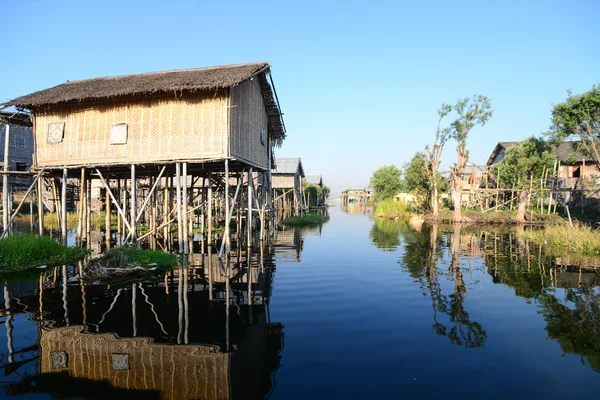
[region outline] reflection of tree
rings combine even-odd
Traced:
[[[500,241],[494,236],[495,243],[494,252],[486,257],[486,263],[495,281],[515,289],[515,294],[539,305],[541,313],[547,325],[546,329],[549,338],[558,341],[564,354],[576,354],[580,356],[583,363],[600,373],[600,296],[594,288],[584,286],[582,276],[596,273],[563,268],[557,276],[559,270],[553,266],[550,258],[543,254],[543,250],[510,235],[504,235]],[[559,286],[567,287],[564,296],[559,296],[554,288]],[[597,281],[592,278],[591,285],[595,285]]]
[[[404,253],[400,263],[420,284],[422,290],[428,291],[431,298],[434,324],[432,327],[437,335],[448,337],[452,344],[469,348],[483,347],[487,336],[486,332],[479,323],[470,320],[470,316],[464,307],[466,288],[460,266],[460,225],[455,226],[451,246],[452,259],[447,278],[454,280],[454,292],[448,296],[443,293],[439,280],[439,271],[436,264],[441,254],[438,236],[438,227],[434,225],[425,229],[421,232],[411,232],[404,235],[405,244]],[[439,314],[447,314],[450,326],[445,325],[439,319]]]
[[[370,237],[374,246],[385,251],[394,251],[400,244],[400,240],[399,235],[408,229],[406,225],[391,220],[379,219],[375,219],[375,222],[370,232]]]
[[[589,366],[597,372],[600,372],[600,294],[595,293],[590,287],[580,289],[568,289],[566,293],[566,300],[575,306],[572,308],[560,303],[556,297],[546,294],[540,295],[539,300],[547,325],[546,329],[550,338],[558,341],[564,353],[571,354],[577,354],[581,356],[582,363]]]

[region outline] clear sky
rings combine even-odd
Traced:
[[[474,129],[468,143],[472,162],[483,163],[497,142],[518,140],[549,129],[551,105],[565,99],[567,88],[580,93],[600,82],[600,1],[481,1],[258,1],[0,0],[3,57],[0,63],[0,102],[70,80],[103,76],[257,61],[269,61],[289,134],[282,148],[276,151],[277,157],[301,157],[306,173],[321,173],[335,195],[349,186],[365,187],[374,169],[391,163],[400,166],[432,141],[436,125],[436,110],[440,104],[478,93],[491,97],[494,114],[487,126]],[[454,161],[454,143],[450,143],[443,158],[445,167]]]

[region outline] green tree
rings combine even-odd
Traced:
[[[373,188],[375,192],[375,196],[376,200],[384,200],[392,197],[402,189],[401,176],[401,171],[393,165],[381,167],[374,172],[370,180],[370,184]]]
[[[452,108],[449,104],[443,104],[438,111],[438,124],[434,144],[425,148],[426,166],[427,164],[426,173],[429,182],[430,192],[430,208],[434,219],[438,216],[439,211],[438,192],[440,184],[442,181],[439,169],[444,146],[450,137],[451,132],[449,127],[442,128],[442,119],[451,112]]]
[[[475,95],[471,98],[465,98],[457,101],[453,108],[458,117],[450,124],[450,136],[457,141],[457,161],[452,167],[451,171],[452,175],[452,194],[454,206],[454,221],[462,221],[461,209],[462,197],[462,176],[466,165],[468,161],[469,152],[466,147],[468,135],[476,125],[485,125],[492,115],[490,99],[484,96],[479,95]]]
[[[600,86],[594,85],[590,91],[577,95],[568,92],[568,96],[565,102],[557,104],[553,107],[552,114],[552,123],[549,134],[552,139],[559,142],[574,136],[579,138],[583,147],[587,153],[597,164],[600,163]]]
[[[516,188],[519,192],[519,199],[517,216],[517,220],[524,222],[529,193],[532,183],[539,185],[540,180],[545,170],[552,168],[556,158],[549,145],[542,139],[536,138],[532,136],[526,139],[517,145],[508,148],[505,153],[504,158],[498,163],[491,167],[491,171],[496,177],[501,176],[500,186],[504,188]]]
[[[417,206],[420,208],[426,208],[427,199],[430,192],[430,182],[427,175],[427,168],[426,157],[424,153],[417,152],[410,161],[404,164],[403,169],[403,188],[408,191],[414,193],[417,199]]]

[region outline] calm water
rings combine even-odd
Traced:
[[[389,221],[376,221],[364,210],[344,211],[335,206],[330,210],[331,220],[320,229],[280,231],[273,246],[251,254],[249,272],[247,254],[230,259],[230,283],[224,277],[228,267],[195,255],[190,260],[191,267],[163,276],[108,285],[83,285],[78,281],[78,266],[40,272],[6,280],[0,331],[1,396],[99,398],[348,398],[546,398],[596,396],[600,391],[600,274],[574,266],[572,258],[553,259],[544,255],[544,250],[520,241],[515,233],[445,227],[414,227]]]

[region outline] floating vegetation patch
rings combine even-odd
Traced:
[[[142,249],[135,247],[118,247],[110,250],[101,257],[94,260],[85,268],[83,275],[83,280],[88,281],[99,281],[103,282],[138,276],[143,276],[154,273],[158,273],[171,270],[178,265],[178,257],[174,254],[151,250]]]
[[[68,264],[72,264],[82,259],[88,254],[87,250],[76,247],[67,247],[60,244],[46,236],[24,235],[19,235],[15,236],[9,236],[0,241],[0,272],[22,271],[28,269],[43,266],[52,266]]]

